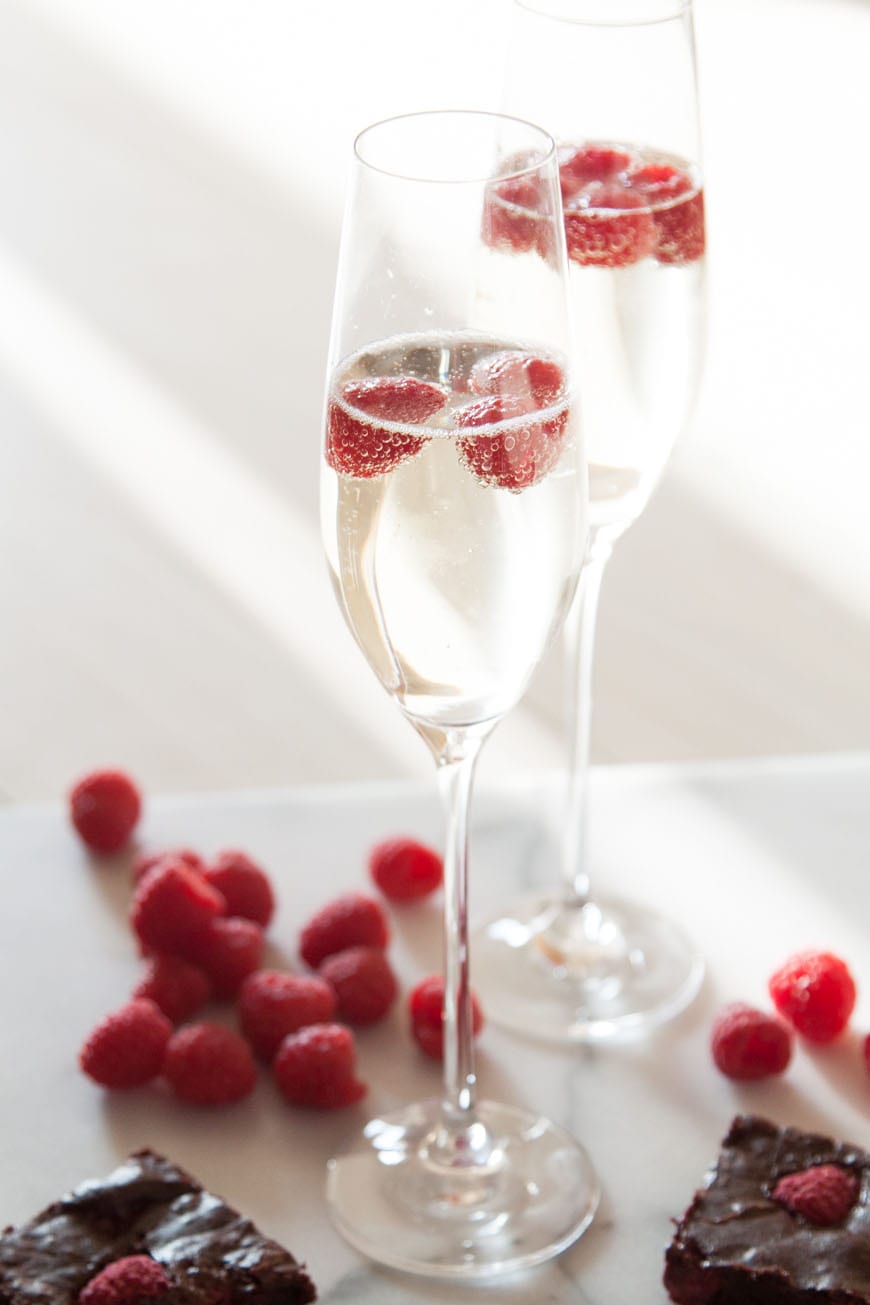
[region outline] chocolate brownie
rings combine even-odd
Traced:
[[[206,1192],[195,1179],[163,1157],[147,1149],[135,1153],[105,1179],[86,1182],[19,1228],[7,1228],[0,1236],[0,1305],[73,1305],[81,1289],[105,1266],[125,1256],[147,1254],[163,1266],[173,1285],[160,1298],[162,1305],[298,1305],[315,1300],[316,1290],[301,1265],[277,1243],[261,1235],[252,1223],[217,1197]]]
[[[679,1223],[666,1255],[664,1282],[672,1300],[681,1305],[866,1305],[870,1300],[870,1156],[858,1147],[749,1116],[734,1119],[717,1163]],[[859,1179],[854,1205],[834,1226],[817,1226],[771,1197],[780,1178],[822,1165],[837,1165]]]

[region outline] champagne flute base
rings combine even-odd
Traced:
[[[704,974],[704,962],[689,938],[674,922],[639,904],[616,898],[602,898],[574,907],[540,894],[515,901],[507,911],[489,920],[472,933],[475,985],[489,1019],[505,1028],[546,1041],[564,1043],[603,1043],[640,1035],[682,1013],[698,993]]]
[[[444,1164],[437,1158],[437,1140],[443,1117],[443,1104],[433,1099],[370,1121],[355,1148],[328,1162],[327,1199],[333,1222],[348,1242],[367,1257],[392,1268],[429,1277],[471,1281],[491,1279],[549,1260],[573,1243],[591,1223],[599,1200],[599,1184],[588,1154],[569,1133],[536,1113],[484,1101],[475,1110],[477,1125],[490,1141],[485,1158],[470,1164]]]

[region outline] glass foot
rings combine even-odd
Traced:
[[[592,1220],[599,1198],[599,1184],[588,1154],[570,1134],[537,1114],[489,1102],[480,1103],[469,1136],[477,1159],[474,1164],[463,1163],[461,1146],[452,1152],[452,1161],[445,1164],[441,1139],[443,1107],[434,1099],[369,1122],[355,1149],[328,1162],[327,1199],[335,1225],[348,1242],[370,1259],[407,1272],[458,1280],[488,1279],[540,1263],[558,1254],[578,1238]]]
[[[471,944],[475,986],[488,1017],[506,1028],[545,1040],[561,1042],[602,1042],[641,1033],[674,1017],[689,1005],[699,990],[704,974],[704,962],[687,936],[674,923],[643,906],[620,899],[604,898],[573,908],[539,895],[514,902],[509,909],[473,932]]]

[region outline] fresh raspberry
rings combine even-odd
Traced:
[[[382,1019],[392,1007],[398,992],[398,983],[383,949],[359,946],[329,955],[322,963],[318,972],[321,978],[328,982],[336,993],[338,1017],[352,1024],[370,1024]]]
[[[225,902],[223,896],[185,863],[178,859],[161,861],[143,877],[134,894],[130,918],[131,926],[145,948],[153,951],[187,955],[192,939],[202,932],[214,918],[225,913]]]
[[[657,228],[647,202],[639,195],[619,184],[603,182],[593,182],[584,188],[577,200],[572,200],[564,213],[568,258],[582,265],[614,268],[627,266],[636,263],[653,252],[657,243]]]
[[[409,1006],[412,1034],[419,1047],[430,1057],[439,1060],[443,1058],[444,994],[444,979],[439,974],[422,979],[413,989],[409,998]],[[477,1036],[483,1027],[483,1014],[476,995],[472,991],[471,998],[473,1036]]]
[[[140,882],[147,872],[167,860],[180,860],[190,868],[203,874],[205,868],[205,863],[198,853],[186,847],[179,847],[138,853],[132,862],[131,873],[134,884]]]
[[[587,144],[574,149],[569,147],[560,151],[559,170],[563,200],[568,200],[589,183],[611,181],[629,168],[633,157],[623,149],[605,145]]]
[[[210,981],[202,969],[179,957],[167,954],[156,954],[149,959],[144,975],[132,994],[134,998],[147,998],[154,1002],[173,1024],[177,1024],[189,1018],[199,1010],[210,997],[212,990]]]
[[[70,816],[76,831],[87,846],[98,853],[107,854],[117,851],[127,843],[140,817],[142,804],[139,790],[133,780],[121,770],[108,769],[91,772],[76,783],[69,795]]]
[[[419,452],[428,438],[400,430],[391,430],[376,423],[391,422],[407,426],[423,423],[445,405],[447,395],[440,387],[412,376],[368,378],[346,382],[340,390],[340,402],[330,401],[327,420],[326,460],[336,472],[358,478],[373,478],[393,470],[398,464]]]
[[[650,163],[628,171],[626,184],[652,206],[652,215],[658,232],[655,256],[660,263],[671,265],[681,265],[697,260],[705,253],[705,225],[703,192],[697,188],[691,176],[683,170],[672,165],[663,163]]]
[[[82,1070],[97,1083],[108,1088],[130,1088],[144,1085],[161,1071],[173,1025],[154,1002],[147,999],[135,998],[102,1019],[91,1032],[80,1052],[79,1063]]]
[[[555,361],[517,350],[503,350],[482,358],[473,367],[469,375],[469,389],[479,396],[495,395],[516,397],[525,403],[527,411],[549,407],[564,393],[564,376],[562,370]]]
[[[351,892],[340,896],[321,908],[301,930],[299,950],[304,962],[316,970],[325,957],[353,946],[385,947],[389,940],[389,930],[385,913],[379,902],[365,895]]]
[[[646,163],[629,169],[625,178],[625,184],[640,195],[648,205],[655,205],[671,202],[695,189],[694,183],[690,175],[681,169],[667,163]]]
[[[532,250],[543,252],[542,245],[548,225],[541,210],[543,194],[539,177],[531,175],[506,178],[487,187],[484,203],[482,226],[482,239],[489,247],[507,252],[526,252]]]
[[[813,1225],[827,1227],[841,1222],[852,1208],[857,1198],[860,1185],[858,1175],[836,1164],[823,1164],[789,1174],[780,1179],[773,1191],[773,1198],[794,1214],[800,1215]]]
[[[205,879],[225,897],[227,915],[249,919],[266,929],[271,921],[275,906],[273,890],[269,879],[264,870],[242,851],[225,849],[205,870]]]
[[[286,971],[262,970],[247,976],[239,990],[237,1007],[242,1031],[258,1055],[265,1060],[271,1061],[284,1037],[308,1025],[331,1022],[336,1010],[336,995],[330,984],[320,977],[296,975]]]
[[[264,941],[262,928],[253,921],[237,917],[221,917],[210,920],[203,930],[191,936],[186,943],[185,957],[204,970],[212,986],[213,995],[217,998],[231,998],[237,993],[244,979],[258,969],[262,960]]]
[[[735,1080],[755,1080],[783,1072],[791,1059],[792,1041],[789,1029],[777,1018],[741,1003],[734,1003],[722,1008],[713,1024],[711,1040],[712,1055],[717,1068],[726,1076]]]
[[[684,265],[701,258],[705,254],[706,240],[704,193],[700,190],[670,206],[655,209],[653,214],[658,233],[658,238],[655,256],[659,263],[669,265]]]
[[[205,1105],[219,1105],[235,1102],[250,1094],[256,1084],[257,1072],[248,1043],[236,1032],[222,1025],[208,1022],[200,1022],[187,1025],[176,1031],[169,1040],[164,1063],[164,1074],[178,1098],[191,1103]]]
[[[495,426],[505,422],[511,423],[507,428],[472,436],[463,436],[458,439],[459,457],[476,478],[484,484],[518,492],[540,482],[557,463],[560,456],[568,417],[567,407],[546,421],[531,421],[526,403],[514,396],[492,395],[477,400],[456,411],[456,422],[461,429]]]
[[[109,1264],[87,1283],[78,1296],[78,1305],[145,1305],[158,1299],[171,1288],[172,1282],[162,1265],[146,1254],[126,1256]]]
[[[365,1095],[368,1087],[356,1078],[356,1051],[352,1033],[346,1027],[332,1023],[323,1023],[304,1028],[284,1038],[274,1059],[273,1067],[278,1088],[288,1101],[296,1105],[326,1108],[339,1108],[355,1103]]]
[[[845,1029],[855,1005],[856,988],[848,967],[841,959],[828,952],[808,950],[791,956],[769,979],[769,992],[777,1009],[807,1040],[820,1044],[829,1043]]]
[[[443,876],[443,860],[436,851],[411,838],[393,838],[377,844],[369,854],[368,867],[371,878],[383,894],[393,902],[406,902],[418,900],[430,894],[440,886]]]

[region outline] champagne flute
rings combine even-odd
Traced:
[[[588,860],[588,785],[593,652],[599,591],[614,544],[642,512],[663,471],[673,443],[687,423],[697,389],[703,348],[705,227],[698,119],[692,0],[514,0],[504,107],[542,123],[557,139],[571,293],[577,331],[579,384],[590,479],[590,530],[588,556],[577,600],[567,623],[569,724],[572,736],[567,805],[561,842],[562,888],[514,903],[474,933],[477,984],[492,1018],[513,1029],[557,1041],[602,1041],[647,1029],[679,1013],[697,994],[704,965],[689,937],[668,916],[640,903],[590,892]]]
[[[343,232],[331,341],[321,488],[323,536],[331,576],[344,616],[373,672],[433,753],[447,813],[444,932],[444,1096],[373,1118],[354,1147],[329,1162],[327,1196],[334,1223],[368,1257],[406,1271],[458,1279],[486,1278],[548,1259],[576,1239],[592,1218],[598,1198],[597,1180],[585,1151],[568,1133],[536,1112],[477,1099],[472,1037],[467,914],[467,818],[475,761],[483,740],[520,696],[570,606],[582,564],[587,526],[586,470],[574,400],[570,327],[556,155],[550,136],[526,122],[488,113],[438,112],[403,116],[374,125],[358,136]]]

